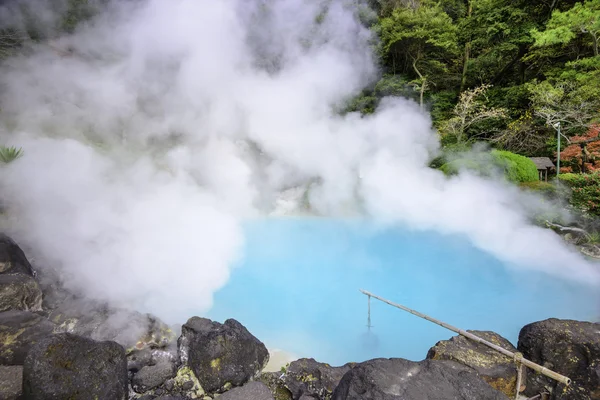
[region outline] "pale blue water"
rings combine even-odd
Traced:
[[[400,357],[416,360],[423,359],[430,347],[440,340],[449,338],[454,333],[376,300],[371,301],[373,335],[367,338],[367,297],[358,291],[362,288],[464,329],[492,330],[501,334],[516,345],[519,330],[525,324],[550,317],[592,320],[600,316],[598,289],[556,278],[542,273],[506,267],[501,261],[473,247],[466,239],[429,232],[417,232],[399,229],[375,230],[365,223],[313,218],[276,218],[250,222],[246,227],[247,243],[245,257],[233,271],[229,283],[215,295],[215,304],[207,317],[221,321],[231,317],[237,319],[269,347],[282,349],[301,357],[309,357],[336,365],[378,357]]]

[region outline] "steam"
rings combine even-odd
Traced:
[[[340,1],[323,2],[307,0],[270,1],[148,0],[128,3],[116,2],[73,34],[55,38],[52,43],[31,45],[26,54],[6,61],[0,73],[2,137],[11,144],[24,147],[26,156],[2,168],[0,179],[3,200],[9,205],[10,231],[36,249],[47,264],[57,267],[66,286],[87,296],[151,312],[171,323],[211,307],[213,293],[227,282],[233,263],[243,256],[242,221],[273,212],[275,203],[285,189],[310,187],[309,198],[314,212],[328,217],[354,213],[369,216],[386,223],[467,235],[475,245],[510,263],[590,283],[600,283],[599,271],[563,245],[556,234],[530,225],[522,204],[530,201],[506,185],[466,174],[450,179],[426,166],[440,148],[429,118],[411,100],[386,98],[374,115],[363,117],[352,113],[342,116],[336,111],[377,76],[370,43],[373,38],[358,21],[355,8]]]

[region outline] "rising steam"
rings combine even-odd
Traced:
[[[467,235],[477,246],[510,263],[597,284],[600,276],[587,262],[564,246],[557,235],[528,224],[521,194],[503,184],[463,174],[451,180],[426,166],[440,148],[429,117],[408,99],[386,98],[373,116],[337,113],[348,100],[377,77],[369,32],[356,18],[356,9],[340,1],[148,0],[110,3],[104,12],[69,35],[57,37],[49,43],[30,45],[24,55],[7,60],[0,69],[2,141],[24,147],[26,156],[0,170],[2,197],[10,209],[9,229],[13,235],[32,246],[48,265],[56,266],[68,288],[95,298],[152,312],[170,322],[210,308],[213,293],[227,282],[232,264],[243,255],[242,221],[271,212],[281,192],[294,187],[306,188],[313,211],[330,217],[360,212],[386,223]]]

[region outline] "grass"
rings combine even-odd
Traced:
[[[23,155],[23,151],[22,148],[11,147],[1,146],[0,147],[0,162],[7,163],[9,163],[15,160]]]

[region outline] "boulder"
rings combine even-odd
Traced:
[[[289,389],[285,385],[285,383],[283,379],[284,375],[280,372],[265,372],[260,375],[258,379],[268,387],[272,394],[275,400],[293,400],[292,394]]]
[[[179,353],[181,361],[189,366],[205,391],[211,393],[224,391],[230,386],[240,386],[257,376],[266,365],[269,358],[269,354],[264,344],[251,334],[244,326],[234,319],[227,319],[223,325],[204,318],[192,317],[182,327],[182,333],[178,341]]]
[[[509,397],[514,397],[516,393],[517,373],[517,368],[513,359],[502,354],[485,345],[466,338],[460,334],[448,340],[440,341],[428,351],[427,359],[440,360],[448,360],[457,362],[473,369],[489,384],[496,389],[501,391]],[[518,350],[505,338],[491,331],[470,331],[469,332],[514,353]],[[523,374],[520,392],[525,388],[525,374]]]
[[[332,400],[361,400],[366,399],[389,400],[446,400],[450,399],[459,400],[508,400],[507,396],[493,388],[484,381],[471,369],[452,361],[428,360],[417,362],[397,358],[393,359],[374,359],[358,364],[346,373],[333,393]]]
[[[316,362],[313,358],[309,359],[303,358],[290,363],[284,375],[283,379],[285,386],[291,393],[294,399],[298,399],[304,395],[310,396],[319,399],[329,398],[345,373],[349,371],[354,364],[349,364],[339,367],[333,367],[328,364]]]
[[[21,398],[22,392],[22,386],[23,366],[0,366],[0,400],[16,400]]]
[[[143,314],[133,311],[122,309],[113,309],[104,304],[86,300],[69,298],[50,312],[49,319],[56,324],[59,332],[71,333],[100,341],[110,340],[115,341],[127,349],[128,353],[145,349],[163,348],[175,343],[175,334],[168,326],[158,319],[148,314]]]
[[[521,330],[519,335],[518,348],[526,358],[547,368],[570,378],[573,383],[567,388],[553,380],[533,371],[529,372],[527,379],[527,387],[525,394],[532,396],[544,391],[551,392],[551,399],[579,400],[600,399],[600,323],[556,319],[552,318],[526,325]]]
[[[167,360],[163,360],[153,365],[148,365],[143,367],[133,376],[132,383],[132,388],[138,393],[143,393],[147,391],[158,387],[176,375],[176,369],[175,365]]]
[[[33,400],[39,399],[104,400],[125,400],[128,396],[128,382],[127,363],[124,349],[118,343],[107,341],[101,342],[67,333],[60,333],[43,339],[31,347],[25,361],[23,372],[23,391],[25,398]]]
[[[219,400],[274,400],[274,399],[268,387],[260,382],[250,382],[244,385],[244,386],[232,389],[219,396]]]
[[[46,319],[35,313],[14,310],[0,313],[0,365],[23,365],[27,353],[30,347],[49,335],[53,334],[54,325]]]
[[[10,310],[33,311],[41,311],[42,307],[42,292],[37,282],[31,276],[19,273],[15,274],[0,274],[0,312]]]
[[[34,272],[24,253],[21,249],[11,238],[0,232],[0,273],[20,273],[33,276]]]

